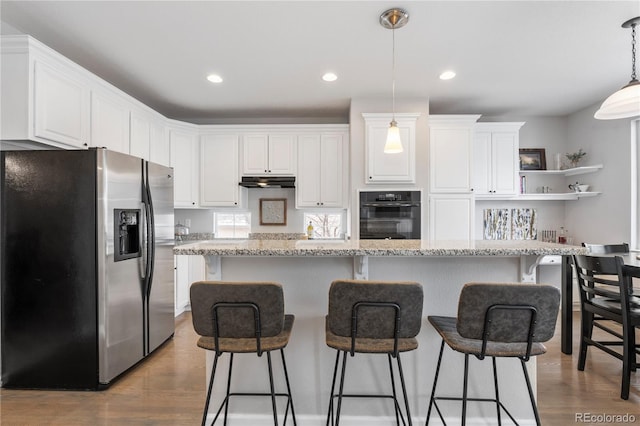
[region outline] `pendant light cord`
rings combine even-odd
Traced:
[[[632,72],[631,77],[632,81],[636,80],[636,24],[631,24],[632,30]]]
[[[392,121],[396,122],[395,121],[395,24],[392,29]]]

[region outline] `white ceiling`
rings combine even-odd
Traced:
[[[403,7],[411,14],[408,25],[396,31],[396,98],[428,98],[432,114],[480,113],[486,115],[566,115],[600,102],[631,79],[631,30],[621,28],[621,23],[640,14],[640,1],[203,1],[0,1],[1,33],[28,33],[168,117],[199,122],[251,122],[259,119],[346,122],[351,98],[389,99],[391,105],[391,64],[392,32],[379,25],[378,16],[389,7]],[[225,82],[216,86],[204,79],[212,71],[223,76]],[[441,82],[437,76],[446,69],[455,69],[457,78]],[[321,75],[330,70],[340,77],[334,84],[321,81]]]

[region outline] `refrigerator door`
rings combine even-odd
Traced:
[[[142,201],[142,159],[98,148],[97,153],[97,199],[98,219],[97,223],[98,277],[98,326],[99,382],[105,385],[144,357],[143,310],[143,282],[144,266],[142,252],[142,245],[144,222],[144,211]]]
[[[153,163],[147,162],[145,177],[148,190],[148,200],[153,214],[150,220],[152,227],[148,251],[152,254],[151,261],[151,273],[148,285],[146,304],[148,331],[146,342],[147,354],[154,350],[173,335],[175,327],[174,310],[174,259],[173,250],[174,242],[173,169]]]

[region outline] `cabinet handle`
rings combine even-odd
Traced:
[[[471,187],[470,192],[473,192],[474,190],[474,188],[472,188]]]
[[[235,202],[234,201],[234,205],[237,205],[239,203]]]

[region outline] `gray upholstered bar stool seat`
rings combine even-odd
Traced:
[[[389,398],[393,400],[396,423],[407,421],[412,424],[401,361],[399,353],[414,350],[419,346],[415,336],[420,332],[423,303],[423,289],[421,284],[414,282],[398,282],[355,280],[336,280],[331,285],[329,293],[329,307],[326,319],[326,345],[337,350],[327,417],[327,424],[339,424],[343,397],[368,397]],[[387,354],[391,385],[391,394],[344,394],[344,388],[348,352],[352,358],[356,353]],[[405,415],[401,411],[397,398],[392,358],[396,359],[405,404]],[[339,392],[335,394],[340,355],[343,354]],[[334,398],[338,398],[337,407],[334,411]]]
[[[284,299],[282,285],[271,282],[239,282],[204,281],[191,284],[190,293],[193,325],[196,333],[200,335],[197,345],[202,348],[216,352],[212,368],[202,420],[205,426],[219,356],[228,352],[230,356],[226,394],[216,414],[212,424],[217,420],[223,408],[225,409],[225,424],[227,423],[228,405],[230,396],[271,396],[274,424],[278,425],[276,397],[286,397],[287,401],[283,424],[287,423],[289,409],[295,426],[296,420],[284,353],[284,349],[288,343],[294,321],[294,315],[284,315]],[[237,353],[256,353],[259,358],[266,352],[270,393],[230,392],[233,363],[233,356]],[[280,350],[287,393],[275,393],[271,357],[271,351]]]
[[[536,422],[540,426],[540,420],[525,363],[533,356],[544,354],[546,349],[543,343],[553,337],[560,301],[560,291],[556,287],[540,284],[467,283],[462,290],[459,297],[457,317],[429,316],[428,320],[442,338],[440,351],[426,421],[427,426],[434,406],[442,422],[446,423],[437,401],[444,400],[462,401],[461,425],[465,425],[467,401],[494,402],[496,407],[498,425],[501,425],[501,409],[505,412],[517,426],[518,423],[500,401],[496,365],[496,357],[516,357],[520,360]],[[438,396],[436,390],[445,343],[452,349],[465,355],[463,390],[462,397]],[[469,355],[473,355],[482,360],[486,355],[492,358],[495,398],[467,398]]]

